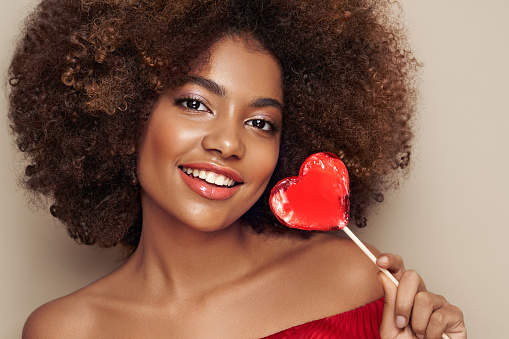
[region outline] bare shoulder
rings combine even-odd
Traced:
[[[79,291],[74,293],[47,303],[41,306],[31,313],[24,325],[22,339],[40,338],[85,338],[85,334],[92,323],[92,313],[91,308],[83,292]]]
[[[101,325],[108,321],[108,316],[111,312],[116,289],[111,286],[115,279],[114,272],[85,287],[70,294],[42,305],[34,311],[30,315],[24,325],[22,339],[38,338],[42,339],[49,338],[74,338],[78,339],[87,338],[92,338],[102,330]]]
[[[125,296],[130,285],[125,281],[131,281],[122,274],[124,265],[121,267],[87,286],[70,294],[42,305],[30,314],[24,325],[22,339],[28,339],[35,338],[39,339],[52,338],[74,338],[78,339],[104,337],[107,330],[115,331],[120,327],[118,319],[125,319],[126,309],[132,309],[131,305],[126,305]]]
[[[317,272],[321,279],[329,285],[331,290],[338,291],[332,294],[338,296],[337,302],[351,309],[361,306],[378,299],[383,296],[383,290],[377,275],[379,271],[377,267],[354,242],[348,239],[333,235],[327,234],[320,234],[316,242],[317,244],[314,249],[315,255],[322,262],[318,267],[322,272]],[[365,244],[372,252],[376,257],[380,252],[368,244]]]

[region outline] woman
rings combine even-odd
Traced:
[[[23,337],[95,337],[213,338],[308,337],[314,335],[351,338],[440,337],[445,330],[451,338],[466,338],[461,312],[442,297],[426,292],[422,279],[414,271],[405,271],[401,258],[391,254],[379,256],[378,265],[392,271],[401,283],[398,289],[383,276],[377,277],[378,270],[352,242],[325,234],[290,230],[279,224],[268,208],[268,195],[275,182],[298,171],[300,163],[312,152],[329,151],[340,155],[351,173],[352,215],[359,226],[365,225],[367,208],[384,197],[381,192],[394,183],[388,179],[397,170],[408,166],[411,134],[409,124],[414,102],[413,75],[416,65],[396,24],[388,19],[389,7],[380,2],[302,1],[214,1],[44,0],[29,20],[11,66],[10,120],[20,149],[27,154],[26,187],[51,198],[51,214],[63,221],[72,237],[81,243],[126,247],[128,258],[120,268],[85,288],[40,307],[27,320]]]

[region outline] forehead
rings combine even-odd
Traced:
[[[233,37],[225,37],[212,45],[210,49],[205,56],[197,60],[192,67],[191,75],[198,75],[214,81],[225,87],[226,89],[240,91],[240,90],[255,91],[258,95],[265,96],[276,97],[282,100],[283,93],[282,76],[282,70],[279,61],[273,54],[262,48],[258,42],[252,39],[248,39]]]

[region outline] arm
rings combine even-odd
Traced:
[[[465,339],[467,335],[462,312],[459,308],[451,304],[442,296],[428,292],[421,277],[414,271],[406,271],[401,257],[393,254],[383,254],[378,257],[377,265],[390,271],[400,283],[397,288],[384,273],[379,273],[379,277],[384,288],[385,300],[383,319],[380,330],[381,338],[441,338],[442,333],[446,333],[452,339]]]

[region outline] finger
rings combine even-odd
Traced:
[[[415,296],[411,319],[412,329],[417,335],[424,336],[427,332],[428,327],[432,324],[432,316],[434,312],[448,305],[448,304],[444,297],[428,292],[419,292]],[[433,326],[433,333],[439,330],[439,338],[443,332],[445,325],[441,327],[440,318],[434,320],[438,322],[439,328],[435,329]]]
[[[389,253],[384,253],[379,256],[376,263],[380,267],[389,270],[393,274],[397,280],[401,280],[400,279],[402,275],[405,270],[404,263],[401,256],[395,254]]]
[[[384,305],[382,323],[381,322],[380,332],[390,334],[395,328],[395,302],[396,300],[397,288],[391,280],[383,273],[379,271],[378,276],[382,284],[384,291]]]
[[[414,306],[416,294],[421,291],[425,291],[425,286],[419,274],[413,270],[409,270],[404,272],[401,278],[396,297],[395,308],[396,323],[398,327],[402,328],[408,324]]]
[[[466,334],[462,312],[455,306],[451,305],[447,303],[445,306],[440,308],[431,314],[429,321],[426,331],[426,338],[441,338],[443,333],[456,334],[466,338]]]

